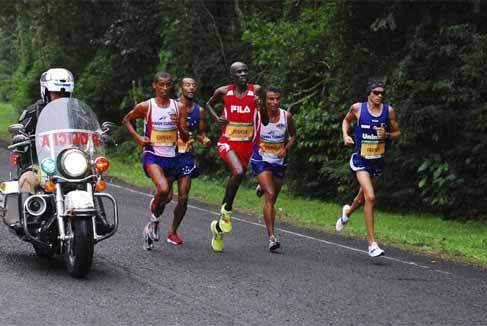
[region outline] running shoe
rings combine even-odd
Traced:
[[[232,222],[231,217],[232,219],[232,211],[227,211],[225,208],[225,204],[223,204],[221,208],[221,215],[218,222],[219,226],[223,233],[228,233],[232,231]]]
[[[213,220],[210,227],[212,235],[212,239],[211,244],[212,247],[215,252],[219,252],[223,251],[224,246],[223,239],[223,233],[219,232],[218,231],[216,227],[217,227],[218,220]]]
[[[259,183],[256,187],[255,192],[256,192],[256,196],[258,197],[262,197],[264,193]]]
[[[160,238],[159,221],[154,215],[152,215],[151,220],[148,224],[147,226],[148,232],[148,234],[152,241],[159,241]]]
[[[338,218],[338,219],[336,223],[336,231],[339,232],[343,231],[343,230],[346,226],[348,224],[348,220],[349,218],[346,214],[345,212],[350,209],[350,206],[348,205],[344,205],[342,209],[342,216]]]
[[[153,242],[149,235],[149,224],[151,223],[149,223],[144,227],[143,236],[144,241],[143,245],[143,249],[149,251],[153,249]]]
[[[384,250],[383,250],[378,246],[377,242],[373,242],[372,244],[368,246],[368,253],[370,257],[376,257],[380,256],[384,254]]]
[[[272,252],[280,248],[280,244],[277,239],[278,238],[272,237],[274,238],[269,238],[268,249]]]
[[[169,233],[167,238],[167,242],[174,245],[179,245],[183,244],[183,240],[175,233]]]

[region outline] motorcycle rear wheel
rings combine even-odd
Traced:
[[[94,251],[94,239],[92,219],[87,219],[75,218],[67,222],[67,229],[66,227],[67,234],[73,235],[72,239],[66,241],[64,257],[65,264],[69,274],[75,278],[82,278],[88,274],[91,268]]]

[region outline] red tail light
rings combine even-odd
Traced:
[[[17,166],[20,165],[21,161],[21,157],[20,154],[16,153],[11,153],[10,157],[10,161],[11,165]]]

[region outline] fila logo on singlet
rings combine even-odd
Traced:
[[[242,106],[238,105],[232,105],[230,106],[230,110],[231,112],[244,113],[250,113],[251,111],[249,107],[247,106],[244,107],[246,108],[242,108]]]

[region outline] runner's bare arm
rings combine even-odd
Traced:
[[[286,115],[288,132],[288,139],[286,145],[284,149],[286,156],[294,146],[297,140],[297,134],[293,117],[291,113],[287,111]]]
[[[350,125],[356,120],[357,120],[360,114],[360,103],[356,103],[351,106],[349,111],[345,116],[342,122],[342,128],[341,126],[343,141],[346,146],[350,146],[354,144],[353,138],[349,136],[348,132],[350,128]]]
[[[213,95],[208,101],[206,104],[206,108],[210,111],[210,113],[213,118],[218,124],[221,127],[225,126],[228,122],[227,120],[216,113],[213,106],[217,103],[222,101],[227,89],[227,86],[223,86],[216,89]]]
[[[179,114],[177,124],[179,135],[184,142],[187,142],[189,139],[189,134],[187,122],[188,113],[186,105],[181,102],[178,102]]]
[[[206,148],[208,148],[211,144],[211,140],[206,136],[205,131],[205,117],[206,113],[204,108],[200,106],[199,111],[200,109],[200,119],[198,127],[198,133],[197,138],[200,143]]]
[[[393,107],[389,106],[389,120],[391,128],[391,132],[386,133],[386,138],[396,142],[399,140],[401,134],[398,121],[397,116]]]
[[[139,135],[131,122],[139,118],[143,118],[146,116],[149,109],[148,101],[145,101],[138,104],[129,112],[123,118],[122,122],[128,130],[131,135],[139,146],[144,146],[150,144],[150,139],[147,137]]]

